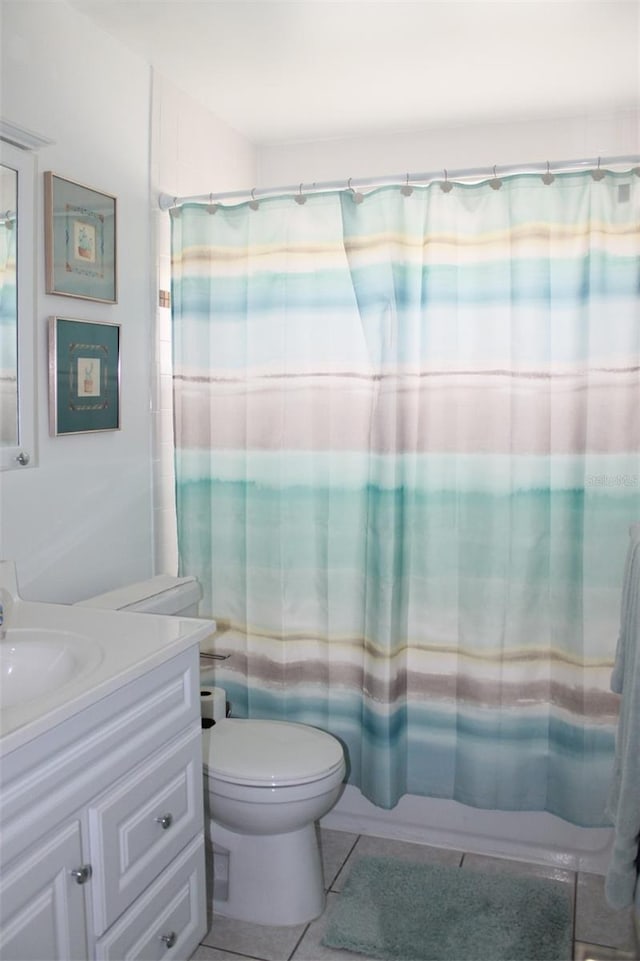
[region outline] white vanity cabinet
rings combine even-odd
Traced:
[[[78,959],[188,959],[206,931],[201,742],[198,645],[194,646],[136,678],[3,757],[1,769],[0,816],[0,960],[5,961],[74,961]]]

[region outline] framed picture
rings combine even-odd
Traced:
[[[94,322],[53,316],[49,320],[49,397],[50,431],[53,436],[120,429],[120,324]]]
[[[63,178],[49,171],[45,173],[45,246],[46,292],[108,303],[117,303],[116,224],[116,198],[112,196]]]

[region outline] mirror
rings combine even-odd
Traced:
[[[35,417],[34,372],[36,354],[34,316],[34,272],[35,250],[34,195],[35,160],[33,152],[2,140],[0,144],[0,469],[17,469],[34,464]]]
[[[18,370],[17,337],[18,326],[16,274],[17,258],[17,205],[18,172],[5,164],[0,166],[0,446],[18,446]]]

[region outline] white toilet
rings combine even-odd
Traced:
[[[206,816],[213,863],[212,913],[251,922],[275,925],[296,925],[320,916],[325,906],[323,879],[315,822],[330,810],[340,795],[346,768],[343,748],[338,740],[330,734],[307,725],[280,721],[227,718],[202,732]],[[163,575],[80,602],[84,606],[186,616],[196,615],[202,589],[195,578],[177,578]]]

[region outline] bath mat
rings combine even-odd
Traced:
[[[570,961],[572,954],[572,916],[570,895],[561,883],[543,879],[518,877],[508,874],[481,873],[455,868],[406,862],[384,857],[363,857],[354,866],[341,893],[330,906],[323,944],[390,961],[557,961]]]

